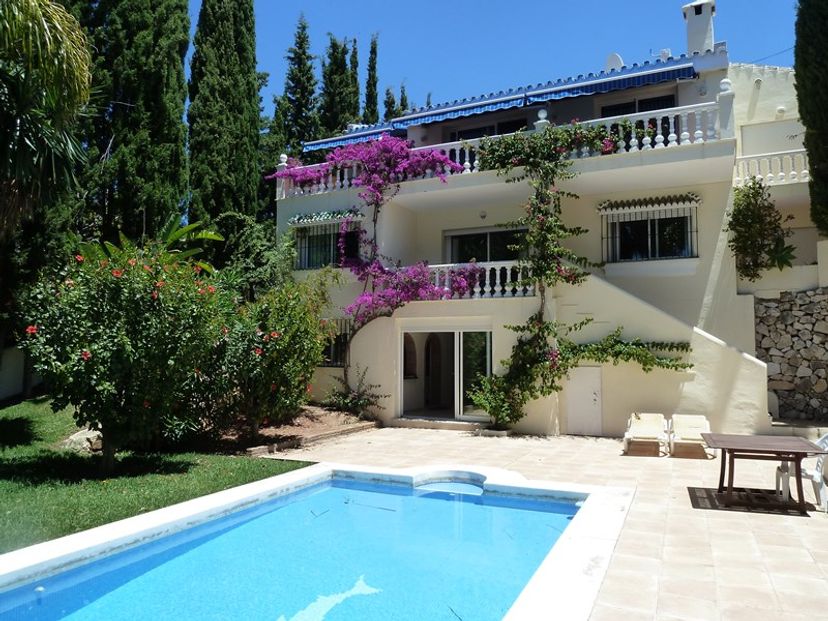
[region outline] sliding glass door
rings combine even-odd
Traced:
[[[482,377],[488,377],[491,373],[491,332],[458,332],[460,343],[460,367],[458,375],[461,379],[459,387],[460,395],[456,400],[460,406],[457,418],[482,418],[487,416],[486,412],[476,407],[471,401],[469,397],[470,392],[475,388]]]
[[[402,414],[409,417],[472,420],[487,418],[485,412],[476,408],[468,396],[481,379],[491,374],[492,361],[491,331],[459,331],[409,331],[403,333],[403,349],[401,374],[402,388]]]

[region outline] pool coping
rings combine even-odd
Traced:
[[[532,621],[554,610],[557,617],[573,621],[588,620],[633,498],[634,488],[570,484],[564,482],[531,480],[514,471],[473,465],[453,464],[396,469],[324,462],[212,494],[0,555],[0,593],[123,550],[334,478],[412,486],[441,481],[467,482],[483,486],[484,493],[538,499],[577,502],[580,508],[504,617],[504,621]]]

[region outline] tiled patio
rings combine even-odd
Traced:
[[[620,440],[587,438],[479,437],[456,431],[387,428],[367,431],[278,454],[284,458],[396,467],[433,464],[475,464],[515,470],[528,478],[636,487],[635,497],[590,619],[594,621],[680,620],[763,621],[828,619],[828,517],[812,510],[808,516],[693,508],[689,488],[715,488],[718,482],[719,460],[621,456]],[[773,488],[775,463],[742,460],[737,464],[735,484],[740,487]],[[806,498],[813,503],[812,489],[806,481]]]

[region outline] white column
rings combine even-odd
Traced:
[[[735,94],[732,88],[732,84],[730,80],[726,78],[720,81],[720,92],[717,97],[719,118],[719,137],[723,139],[735,137],[735,124],[733,107]]]

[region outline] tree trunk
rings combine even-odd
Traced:
[[[101,429],[102,437],[102,451],[101,472],[105,475],[109,475],[114,471],[116,446],[109,434],[105,429]]]

